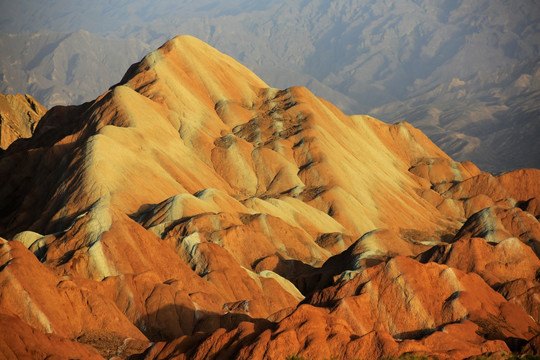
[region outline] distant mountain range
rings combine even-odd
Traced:
[[[1,93],[29,93],[45,105],[79,103],[90,100],[118,81],[125,67],[175,34],[191,34],[229,54],[251,68],[270,85],[280,88],[304,84],[317,94],[331,101],[347,113],[372,113],[386,121],[403,119],[420,127],[457,160],[475,159],[483,169],[498,172],[522,166],[538,167],[539,151],[527,136],[537,133],[539,119],[534,107],[539,98],[533,87],[525,86],[512,98],[504,85],[531,75],[540,53],[540,8],[535,1],[447,1],[435,2],[406,0],[384,1],[275,1],[269,2],[227,1],[162,1],[151,4],[145,1],[95,1],[90,9],[83,0],[44,3],[33,0],[22,4],[0,3],[0,52]],[[484,95],[492,88],[504,89],[505,99],[495,96],[489,102]],[[426,112],[444,120],[435,124],[421,113]],[[476,144],[486,142],[484,153],[473,151]],[[466,100],[456,97],[459,91],[467,93]],[[515,155],[505,155],[508,149],[513,149]],[[491,121],[500,117],[504,112],[504,121]],[[463,122],[475,123],[464,127]]]
[[[62,34],[56,33],[29,34],[8,35],[4,34],[0,35],[0,46],[3,53],[11,56],[0,56],[0,65],[1,93],[29,93],[45,106],[78,104],[95,98],[114,83],[119,81],[122,75],[132,62],[139,60],[143,53],[149,51],[149,46],[135,39],[109,39],[82,30],[71,33]]]
[[[394,102],[372,110],[373,115],[391,122],[398,121],[408,121],[423,129],[436,143],[458,159],[469,159],[485,170],[495,172],[505,169],[528,167],[540,168],[540,81],[540,57],[533,60],[500,68],[490,71],[482,71],[463,80],[455,78],[430,90],[402,101]]]

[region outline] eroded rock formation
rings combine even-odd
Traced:
[[[46,345],[39,354],[3,337],[6,353],[134,357],[135,359],[196,358],[281,359],[293,354],[314,358],[378,358],[412,352],[454,359],[501,351],[534,350],[540,330],[538,310],[540,225],[538,222],[540,170],[526,169],[494,177],[470,163],[455,163],[418,130],[403,122],[391,126],[368,116],[348,116],[304,88],[271,89],[248,69],[195,38],[181,35],[130,67],[122,81],[94,101],[75,107],[53,107],[38,124],[32,138],[18,141],[0,156],[0,326],[13,322],[23,337]],[[51,351],[58,342],[66,343],[65,353]]]

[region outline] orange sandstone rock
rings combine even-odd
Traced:
[[[6,150],[11,143],[21,138],[27,138],[31,137],[38,122],[47,110],[33,98],[29,95],[6,95],[0,94],[0,148]]]

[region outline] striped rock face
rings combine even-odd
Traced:
[[[496,177],[480,171],[473,163],[455,163],[418,130],[405,123],[389,125],[367,116],[348,116],[304,88],[273,89],[236,61],[194,38],[185,36],[174,38],[130,68],[120,83],[92,102],[77,106],[53,108],[42,118],[30,139],[18,142],[0,155],[0,234],[4,239],[0,245],[0,312],[6,316],[0,325],[15,317],[22,338],[41,333],[26,349],[5,338],[5,351],[22,357],[43,342],[46,355],[81,357],[114,355],[123,358],[140,352],[139,358],[259,358],[278,359],[297,354],[309,358],[375,358],[413,352],[450,358],[462,358],[498,351],[520,351],[538,331],[539,232],[538,209],[540,170],[526,169]],[[67,342],[66,353],[57,353],[53,344]]]

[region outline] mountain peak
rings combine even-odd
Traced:
[[[174,96],[184,96],[182,88],[191,90],[197,94],[202,91],[215,103],[223,99],[239,99],[247,96],[258,88],[268,88],[268,86],[250,70],[232,58],[222,53],[193,36],[183,35],[169,40],[162,46],[148,55],[140,62],[132,66],[119,84],[129,83],[133,89],[142,89],[149,81],[161,80],[173,93],[180,92]],[[143,76],[136,76],[142,72]]]

